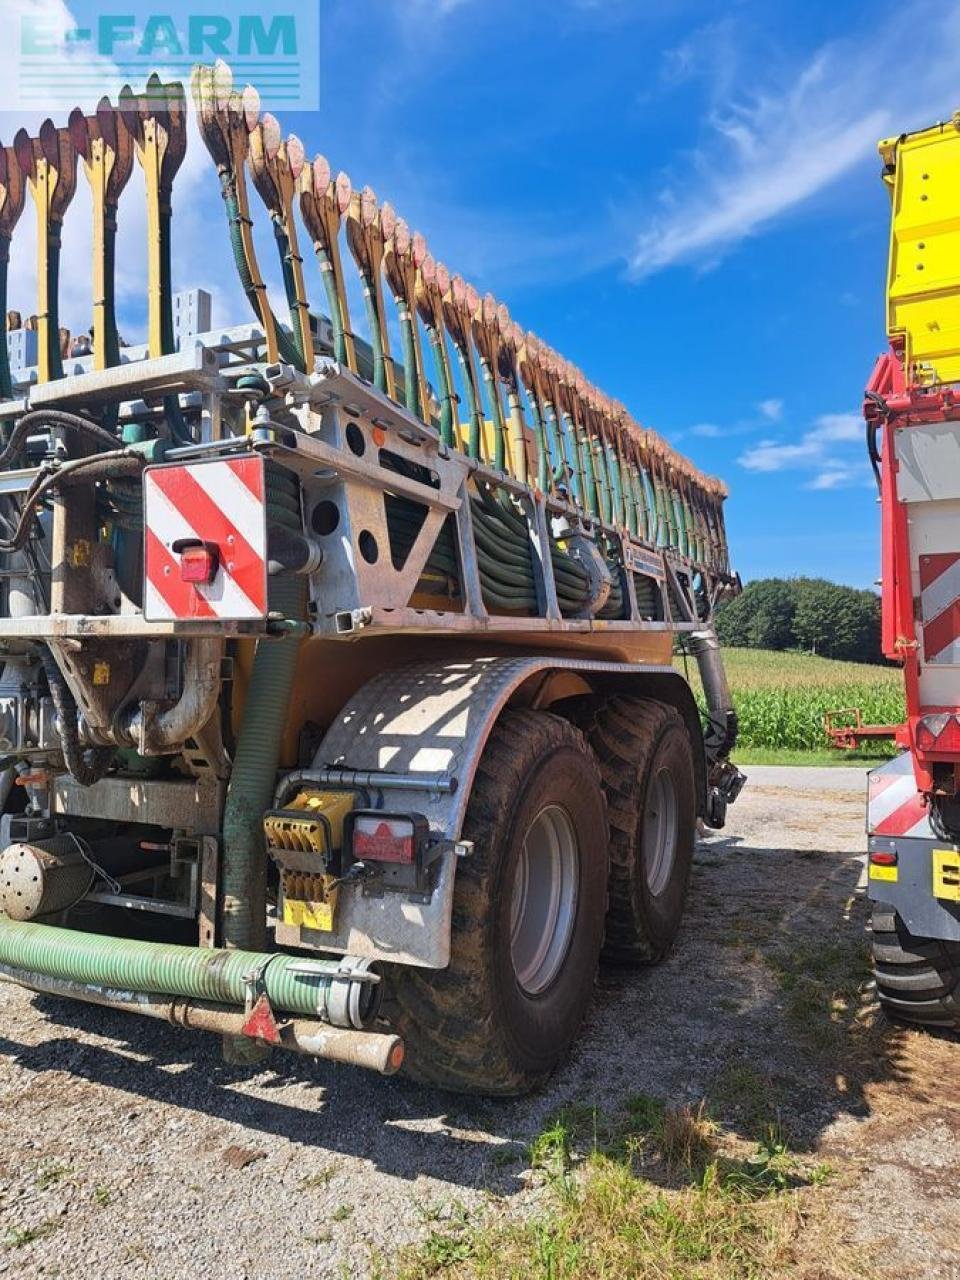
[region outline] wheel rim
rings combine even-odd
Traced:
[[[643,820],[643,858],[646,881],[652,895],[659,896],[665,889],[671,877],[676,856],[678,827],[678,803],[676,789],[669,769],[661,768],[654,773],[648,785]]]
[[[511,902],[511,955],[516,981],[528,995],[541,994],[554,980],[566,956],[574,928],[577,904],[580,857],[577,835],[570,817],[559,805],[548,805],[539,812],[528,828],[515,870]]]

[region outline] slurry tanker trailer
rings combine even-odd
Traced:
[[[219,1033],[230,1060],[255,1060],[273,1046],[414,1077],[451,1089],[511,1095],[539,1083],[566,1053],[584,1017],[601,955],[646,965],[668,949],[682,916],[697,822],[719,827],[743,780],[728,758],[737,730],[711,618],[719,601],[739,588],[728,559],[721,484],[699,472],[559,356],[441,264],[390,207],[289,137],[221,62],[194,70],[195,123],[223,198],[229,243],[251,315],[214,331],[203,291],[172,292],[171,233],[174,181],[192,131],[183,87],[152,76],[145,86],[0,149],[0,294],[25,203],[38,224],[36,315],[8,314],[8,344],[0,344],[0,792],[0,976],[33,989]],[[58,317],[59,245],[81,169],[91,188],[93,328],[72,339]],[[133,187],[146,192],[147,340],[121,344],[115,310],[116,230]],[[255,249],[253,205],[277,241],[276,280],[290,315],[278,320]],[[671,660],[681,640],[700,666],[703,707]],[[301,244],[313,245],[325,307],[311,309]]]
[[[878,359],[867,387],[864,406],[868,447],[880,494],[882,526],[882,639],[885,656],[903,665],[907,718],[897,734],[902,753],[870,774],[868,799],[869,893],[873,903],[874,968],[881,1005],[895,1017],[926,1026],[960,1030],[960,222],[960,112],[951,121],[880,142],[883,177],[893,201],[887,289],[888,352]]]

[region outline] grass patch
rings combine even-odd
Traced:
[[[784,1090],[746,1059],[733,1059],[725,1064],[710,1086],[710,1097],[725,1118],[735,1119],[741,1131],[757,1139],[778,1124]]]
[[[738,766],[764,765],[806,767],[820,767],[873,768],[886,756],[872,755],[861,752],[840,751],[825,747],[818,750],[800,750],[780,748],[738,747],[734,754],[734,761]]]
[[[374,1274],[381,1280],[428,1280],[433,1277],[466,1280],[751,1280],[810,1275],[798,1241],[809,1210],[809,1199],[830,1175],[826,1165],[808,1171],[775,1128],[746,1152],[717,1126],[703,1106],[671,1108],[659,1100],[640,1093],[612,1117],[586,1106],[563,1107],[529,1147],[531,1163],[547,1181],[547,1202],[534,1217],[523,1220],[494,1220],[478,1226],[463,1220],[438,1231]],[[831,1251],[829,1273],[833,1280],[860,1273],[842,1268],[838,1253]]]
[[[774,973],[783,996],[788,1020],[801,1040],[809,1048],[820,1053],[863,1044],[866,1048],[876,1031],[872,1014],[873,1002],[868,990],[871,979],[869,947],[863,938],[851,937],[832,942],[797,938],[789,950],[775,950],[763,957]]]

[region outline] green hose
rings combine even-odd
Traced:
[[[347,352],[345,331],[342,319],[341,302],[336,287],[333,265],[327,252],[322,243],[316,242],[315,249],[326,297],[330,320],[333,332],[334,354],[336,361],[343,366],[347,366]]]
[[[250,678],[223,815],[223,942],[228,948],[262,949],[266,938],[266,886],[267,866],[262,825],[263,814],[271,804],[300,644],[292,635],[284,638],[259,640]],[[300,532],[302,526],[295,498],[297,482],[292,475],[274,470],[267,475],[267,522]],[[305,616],[305,580],[297,575],[279,574],[270,579],[269,610],[298,620]]]
[[[440,327],[427,323],[426,328],[432,352],[440,394],[440,433],[443,443],[449,446],[457,445],[454,432],[454,406],[456,398],[451,382],[444,336]]]
[[[413,317],[402,296],[398,296],[396,300],[397,304],[397,315],[404,361],[403,402],[408,411],[417,416],[421,415],[419,379],[417,365]]]
[[[32,922],[16,922],[0,916],[0,965],[67,981],[153,994],[244,1006],[246,1000],[249,976],[258,977],[273,1008],[302,1016],[316,1016],[324,1011],[326,997],[340,960],[310,960],[312,973],[298,973],[293,970],[304,965],[303,958],[279,953],[206,948],[142,941],[83,932]]]
[[[281,215],[272,212],[271,217],[277,247],[285,293],[290,313],[292,340],[298,354],[296,368],[302,372],[309,372],[312,368],[312,352],[308,352],[304,349],[301,329],[299,321],[300,301],[297,296],[296,282],[293,257],[288,236]]]
[[[367,319],[373,356],[373,385],[381,392],[385,394],[387,389],[385,352],[376,303],[374,279],[361,267],[362,292]]]
[[[231,245],[241,284],[257,318],[261,319],[258,290],[250,274],[245,255],[242,236],[241,217],[234,180],[229,172],[225,171],[221,175],[221,191],[225,204],[230,234]],[[274,317],[278,343],[278,353],[283,362],[299,367],[299,351],[292,337]]]

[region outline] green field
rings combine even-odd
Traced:
[[[859,707],[866,723],[900,723],[904,714],[902,676],[899,669],[836,661],[807,654],[730,648],[723,651],[740,727],[737,760],[756,763],[820,763],[811,758],[813,752],[825,762],[852,763],[861,757],[835,751],[829,753],[822,718],[828,710]],[[871,758],[894,753],[891,742],[870,745]],[[695,661],[687,662],[692,684],[699,690]]]

